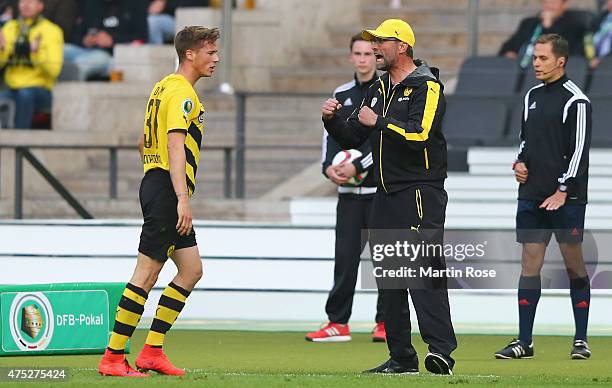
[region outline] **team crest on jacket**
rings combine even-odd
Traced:
[[[376,105],[377,101],[377,97],[374,97],[371,101],[370,107],[371,106],[372,108]]]
[[[407,87],[404,91],[404,96],[406,97],[410,95],[412,91],[412,89],[408,88]]]

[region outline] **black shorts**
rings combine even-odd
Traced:
[[[516,219],[517,237],[517,242],[522,243],[543,243],[548,244],[553,232],[558,243],[578,243],[583,241],[584,227],[586,204],[566,204],[554,212],[539,208],[541,201],[519,200],[518,203]]]
[[[193,230],[189,236],[180,236],[175,228],[178,221],[177,207],[178,201],[171,180],[169,172],[159,169],[155,169],[147,172],[141,182],[139,195],[144,221],[140,237],[139,252],[157,261],[164,262],[170,257],[175,250],[191,247],[197,245],[195,234]]]

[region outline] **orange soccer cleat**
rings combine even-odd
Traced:
[[[133,377],[149,377],[148,374],[139,372],[131,367],[127,361],[124,354],[114,354],[107,350],[106,350],[98,366],[98,371],[101,375],[106,376]]]
[[[145,344],[135,362],[136,367],[141,371],[145,372],[151,370],[165,375],[180,376],[185,375],[185,370],[176,367],[171,363],[163,352],[162,348],[153,347]]]

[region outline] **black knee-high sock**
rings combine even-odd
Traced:
[[[574,340],[587,340],[587,330],[590,300],[590,285],[588,276],[583,278],[570,279],[570,292],[574,317],[576,330]]]
[[[520,277],[518,293],[519,325],[519,340],[531,345],[533,327],[537,306],[541,293],[541,279],[539,275],[530,277],[522,276]]]

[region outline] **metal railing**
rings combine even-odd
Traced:
[[[245,181],[246,172],[245,169],[245,153],[247,148],[254,149],[278,149],[279,145],[246,145],[246,106],[248,98],[253,97],[267,97],[271,98],[280,97],[296,98],[305,97],[321,98],[321,104],[324,98],[330,97],[330,94],[323,93],[299,92],[253,92],[235,91],[236,105],[236,125],[235,148],[236,153],[235,160],[235,171],[236,175],[235,190],[235,198],[244,199],[246,190]],[[320,148],[320,145],[291,145],[282,147],[294,149],[309,149]]]
[[[55,150],[107,150],[109,154],[109,197],[117,200],[118,162],[118,150],[129,150],[133,152],[137,152],[136,146],[120,145],[71,145],[67,144],[57,145],[12,145],[0,144],[0,149],[14,149],[15,153],[14,219],[23,219],[23,159],[27,160],[65,201],[84,219],[93,219],[94,217],[44,165],[30,150],[34,149]],[[223,190],[225,198],[230,198],[232,189],[231,181],[232,173],[232,146],[204,146],[205,151],[222,151],[224,155],[224,177]]]
[[[468,9],[468,26],[467,24],[468,32],[468,56],[478,56],[478,47],[479,41],[478,37],[479,31],[479,0],[469,0]]]

